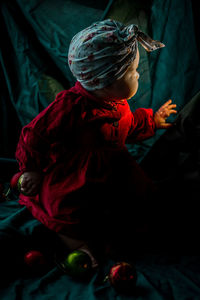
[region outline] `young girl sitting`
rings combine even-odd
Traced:
[[[125,26],[119,22],[108,19],[94,24],[75,35],[70,44],[68,58],[69,68],[77,80],[75,86],[59,93],[53,102],[26,126],[22,130],[16,152],[20,170],[23,174],[20,198],[19,202],[30,210],[33,216],[50,229],[58,233],[70,250],[81,248],[87,250],[95,266],[95,260],[88,246],[91,241],[115,239],[133,235],[139,219],[143,222],[148,215],[148,209],[150,205],[150,196],[153,191],[154,187],[150,179],[144,173],[127,150],[125,143],[132,143],[146,139],[154,135],[156,129],[173,126],[165,121],[172,113],[176,113],[175,106],[169,99],[155,114],[152,109],[140,108],[131,113],[127,100],[133,97],[137,91],[139,75],[137,71],[139,61],[138,40],[147,51],[152,51],[165,46],[161,43],[153,40],[138,29],[136,25]]]

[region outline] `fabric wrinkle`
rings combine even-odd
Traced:
[[[115,189],[119,187],[113,178],[113,173],[118,165],[123,166],[122,173],[118,170],[116,174],[123,177],[125,173],[124,169],[127,162],[134,160],[127,151],[125,144],[129,139],[133,142],[139,139],[148,138],[154,134],[154,125],[151,120],[154,112],[150,109],[139,109],[132,113],[126,100],[113,101],[103,100],[99,99],[89,92],[77,81],[74,87],[66,91],[60,92],[57,96],[55,100],[30,123],[23,128],[17,148],[16,157],[20,164],[21,170],[28,171],[38,169],[44,173],[44,179],[41,185],[40,193],[34,197],[30,197],[20,194],[20,198],[19,202],[27,207],[36,218],[49,228],[55,231],[59,232],[70,226],[80,227],[81,222],[87,221],[93,218],[87,202],[92,205],[94,196],[104,190],[108,182],[115,186]],[[44,140],[48,146],[48,160],[45,156],[45,151],[42,149]],[[101,207],[100,199],[95,202],[96,207]],[[31,131],[31,139],[28,137]],[[135,131],[136,135],[132,133]]]

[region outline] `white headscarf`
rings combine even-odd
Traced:
[[[148,51],[152,51],[165,46],[165,45],[158,41],[153,40],[148,36],[139,30],[137,25],[132,24],[127,26],[117,21],[109,19],[94,23],[92,25],[78,33],[74,36],[70,44],[68,56],[68,62],[70,70],[75,77],[82,85],[82,86],[88,90],[100,89],[110,84],[124,75],[131,62],[135,59],[138,46],[136,42],[140,42],[143,47]]]

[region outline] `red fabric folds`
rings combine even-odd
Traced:
[[[88,92],[78,82],[70,89],[59,93],[54,101],[31,122],[23,128],[20,137],[16,152],[16,157],[19,163],[20,171],[30,171],[35,170],[43,173],[44,177],[39,194],[33,197],[30,197],[20,194],[20,203],[27,206],[35,218],[51,229],[58,232],[63,230],[69,225],[79,226],[84,212],[89,209],[91,202],[84,195],[89,193],[95,204],[95,208],[102,205],[97,201],[95,202],[97,190],[94,187],[112,182],[113,187],[118,180],[116,177],[116,170],[118,170],[117,176],[123,176],[126,172],[125,161],[130,166],[128,162],[133,159],[129,154],[124,143],[132,142],[148,138],[155,134],[155,126],[152,109],[147,109],[141,108],[132,113],[126,100],[120,101],[114,101],[100,100]],[[142,171],[138,171],[139,167],[134,161],[132,166],[135,171],[133,181],[140,172],[140,180],[145,182],[146,178]],[[124,160],[125,156],[129,158]]]

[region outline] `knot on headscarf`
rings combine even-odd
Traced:
[[[72,39],[69,47],[68,60],[68,64],[71,71],[74,76],[82,85],[85,89],[90,90],[100,89],[109,85],[117,79],[121,78],[125,73],[130,64],[136,57],[138,42],[148,51],[152,51],[165,46],[165,45],[158,41],[153,40],[143,32],[139,30],[137,25],[132,24],[127,26],[117,21],[108,19],[106,20],[94,23],[90,26],[76,34]]]

